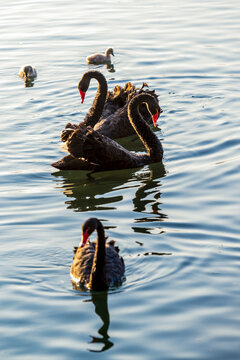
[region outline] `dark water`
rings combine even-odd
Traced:
[[[216,359],[240,359],[240,290],[239,283],[240,263],[239,226],[240,172],[239,102],[240,74],[240,1],[142,1],[42,1],[40,5],[36,1],[18,1],[1,3],[0,110],[1,153],[0,170],[1,209],[0,352],[2,359]],[[77,123],[83,118],[96,93],[96,83],[91,83],[84,105],[80,104],[77,82],[87,69],[85,57],[94,52],[103,52],[109,45],[115,50],[114,73],[103,67],[98,68],[107,78],[110,90],[116,85],[131,81],[138,86],[145,82],[158,93],[163,112],[157,133],[164,147],[163,165],[155,164],[138,169],[99,173],[89,177],[83,172],[58,172],[49,165],[64,155],[60,142],[60,132],[67,122]],[[92,294],[74,289],[69,276],[73,246],[79,245],[81,224],[91,215],[102,219],[108,237],[116,239],[126,263],[126,280],[122,286],[105,294]],[[36,65],[38,76],[32,87],[25,87],[18,75],[19,67],[30,64]],[[134,137],[121,141],[130,148],[144,150]]]

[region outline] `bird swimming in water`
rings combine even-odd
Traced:
[[[113,50],[112,48],[108,48],[105,52],[105,55],[99,54],[98,53],[91,55],[86,58],[87,63],[89,64],[93,64],[97,65],[100,64],[104,64],[111,63],[111,59],[110,55],[112,55],[114,56]]]
[[[79,246],[74,251],[75,255],[71,266],[70,273],[73,283],[85,286],[94,291],[103,291],[108,289],[109,287],[118,285],[122,282],[124,275],[125,267],[123,259],[119,254],[119,250],[114,241],[106,242],[105,232],[102,224],[100,220],[96,218],[89,218],[82,226],[82,240]],[[97,237],[96,242],[87,241],[89,237],[96,229],[97,233]]]
[[[24,66],[20,69],[19,73],[19,77],[25,80],[30,80],[30,81],[37,77],[37,72],[35,68],[30,65],[26,65],[28,66]]]
[[[158,103],[157,99],[148,93],[143,92],[133,97],[128,104],[128,117],[130,122],[139,138],[142,142],[148,153],[137,153],[128,150],[110,138],[101,134],[97,131],[93,130],[91,126],[87,126],[84,122],[80,123],[68,138],[66,144],[68,150],[70,154],[62,159],[51,165],[61,170],[86,170],[101,171],[134,168],[148,164],[162,161],[163,155],[163,150],[161,142],[151,128],[143,118],[138,109],[142,103],[145,103],[150,114],[153,122],[156,127],[158,117],[162,111]]]

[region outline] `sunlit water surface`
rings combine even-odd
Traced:
[[[239,243],[240,153],[239,111],[240,67],[240,1],[153,1],[56,1],[1,1],[0,112],[1,150],[0,175],[1,242],[0,247],[1,266],[0,285],[0,353],[2,359],[181,359],[240,359],[240,247]],[[78,81],[87,68],[84,57],[96,51],[102,52],[109,46],[114,48],[113,69],[100,68],[108,80],[109,88],[130,81],[139,87],[145,82],[158,93],[163,112],[159,120],[157,133],[164,147],[164,164],[154,164],[143,168],[94,174],[90,177],[84,172],[58,172],[49,165],[63,156],[59,135],[67,122],[78,123],[87,111],[96,92],[96,83],[92,82],[83,105],[81,105],[77,88]],[[96,216],[102,220],[108,236],[116,240],[126,264],[126,280],[119,288],[100,294],[91,294],[73,288],[69,275],[74,246],[79,244],[82,222],[90,216]],[[31,87],[26,87],[17,74],[21,65],[35,64],[39,75]],[[144,151],[143,147],[132,137],[121,142],[130,148]]]

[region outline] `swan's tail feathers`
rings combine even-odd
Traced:
[[[78,247],[74,246],[73,252],[74,254],[73,259],[78,249]]]
[[[115,246],[115,242],[116,241],[112,240],[108,242],[109,245],[114,247],[115,250],[118,254],[120,251],[120,250],[118,246]]]
[[[52,166],[60,170],[80,170],[93,171],[97,171],[99,167],[97,164],[95,164],[91,163],[86,160],[77,158],[72,156],[73,155],[67,155],[61,159],[51,164],[51,166]]]
[[[80,124],[79,128],[73,132],[67,142],[67,147],[69,152],[72,156],[76,158],[80,158],[84,159],[90,163],[97,164],[101,170],[105,170],[112,169],[110,170],[119,169],[137,167],[139,162],[136,156],[118,144],[118,143],[111,139],[98,133],[91,128],[83,124]]]
[[[78,128],[78,129],[74,131],[68,139],[67,144],[68,152],[69,150],[70,154],[76,158],[84,158],[84,149],[87,137],[87,135],[92,128],[87,126],[83,123],[81,123]]]
[[[67,123],[64,130],[62,131],[61,136],[61,140],[62,142],[66,142],[71,134],[72,134],[72,132],[78,128],[78,125],[76,124]]]
[[[147,83],[143,82],[142,87],[141,85],[140,91],[144,89],[144,87],[148,87],[147,88],[149,87]]]
[[[107,102],[114,103],[119,105],[119,107],[123,107],[126,103],[130,94],[136,91],[136,90],[135,86],[130,83],[132,82],[127,82],[124,87],[122,87],[118,85],[116,85],[113,91],[108,91]]]

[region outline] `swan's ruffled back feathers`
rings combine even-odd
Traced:
[[[154,90],[144,89],[148,86],[144,82],[141,88],[137,88],[128,81],[122,89],[119,85],[115,86],[115,87],[113,92],[108,92],[108,97],[105,104],[102,117],[98,123],[94,126],[94,130],[98,131],[99,133],[108,137],[114,139],[120,138],[135,134],[135,131],[129,121],[128,116],[128,105],[132,98],[141,93],[146,93],[152,95],[158,102],[158,96],[156,95]],[[152,119],[149,113],[145,104],[140,104],[139,110],[144,119],[148,123],[152,123]]]
[[[118,110],[124,106],[128,101],[129,94],[134,91],[135,91],[135,86],[134,86],[129,82],[123,87],[116,85],[113,91],[108,91],[108,92],[107,96],[102,115],[100,121],[107,118],[112,115]]]
[[[105,136],[100,134],[96,131],[89,127],[86,127],[83,123],[81,126],[76,130],[73,133],[68,140],[67,143],[68,150],[72,156],[79,158],[84,158],[89,162],[98,164],[100,170],[131,168],[140,166],[148,161],[148,155],[142,155],[131,152],[126,149],[113,140]]]
[[[74,247],[74,259],[71,268],[71,274],[72,280],[83,285],[87,285],[89,282],[93,261],[96,246],[96,242],[91,242],[89,241],[83,248]],[[120,283],[124,275],[125,267],[123,259],[118,255],[119,249],[114,247],[114,241],[110,241],[109,243],[106,243],[106,277],[108,285],[110,286],[115,284],[116,285]]]

